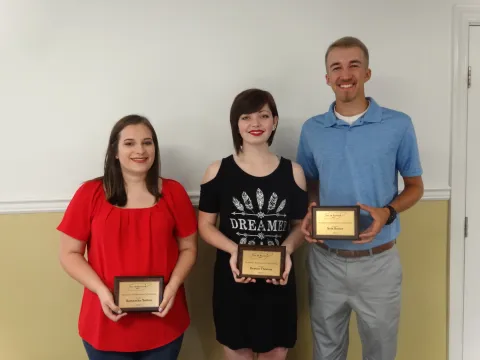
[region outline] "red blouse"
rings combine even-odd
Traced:
[[[179,253],[176,238],[189,236],[197,230],[196,214],[188,195],[180,183],[170,179],[163,179],[162,191],[163,196],[156,205],[148,208],[124,209],[113,206],[107,201],[101,181],[97,180],[88,181],[79,187],[68,206],[62,220],[57,229],[75,239],[87,242],[88,262],[109,289],[113,292],[114,276],[164,276],[166,285],[177,262]],[[189,325],[190,321],[183,284],[177,292],[174,304],[166,317],[161,318],[149,313],[129,313],[117,322],[113,322],[104,315],[97,295],[85,288],[80,311],[78,327],[80,336],[98,350],[131,352],[151,349],[165,345],[180,336]]]

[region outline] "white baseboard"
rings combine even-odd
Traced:
[[[16,201],[4,202],[0,201],[0,214],[12,214],[33,213],[56,212],[63,212],[67,207],[69,200],[67,199],[61,199],[57,200]],[[450,200],[450,189],[426,189],[422,200]],[[190,198],[194,206],[198,206],[200,192],[189,192]]]

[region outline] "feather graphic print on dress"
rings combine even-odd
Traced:
[[[287,228],[288,222],[283,219],[287,216],[283,211],[288,203],[284,198],[277,207],[278,196],[274,191],[268,199],[266,212],[263,212],[265,201],[264,193],[259,187],[255,193],[254,199],[257,201],[255,205],[252,199],[246,191],[242,191],[241,196],[243,203],[235,196],[231,199],[235,208],[230,217],[230,223],[233,230],[237,230],[236,234],[239,238],[238,244],[279,246],[282,234]]]

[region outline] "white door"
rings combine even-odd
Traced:
[[[464,353],[463,360],[480,360],[480,354],[480,238],[480,26],[469,26],[469,65],[471,69],[470,84],[468,91],[468,115],[467,150],[466,214],[468,219],[467,236],[465,240],[465,281],[464,314]]]

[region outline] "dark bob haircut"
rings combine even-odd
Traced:
[[[235,152],[238,154],[241,150],[243,144],[243,140],[240,134],[238,124],[239,120],[242,115],[257,112],[265,105],[267,105],[272,113],[273,117],[278,117],[278,112],[276,104],[272,95],[267,91],[254,88],[245,90],[236,96],[231,107],[230,116],[230,121]],[[268,146],[272,144],[275,133],[274,129],[268,140]]]

